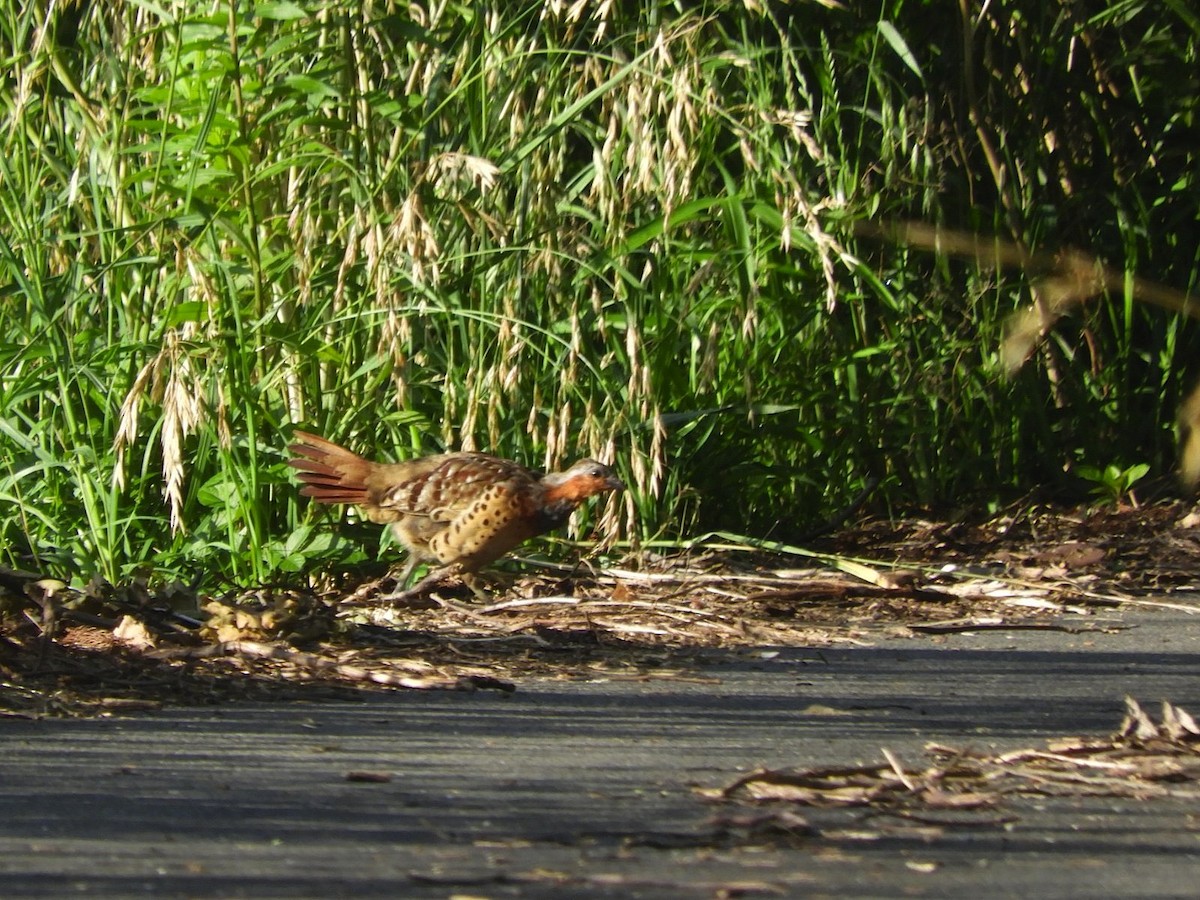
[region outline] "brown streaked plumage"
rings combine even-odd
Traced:
[[[287,463],[298,470],[304,486],[299,493],[324,503],[357,505],[370,521],[390,525],[410,554],[401,582],[406,583],[416,565],[425,560],[443,566],[417,586],[414,591],[455,571],[477,592],[472,575],[530,538],[562,526],[575,509],[591,496],[624,488],[610,468],[589,458],[576,463],[564,472],[544,475],[510,460],[475,452],[453,452],[396,463],[373,463],[324,438],[298,430],[289,450],[296,456]]]

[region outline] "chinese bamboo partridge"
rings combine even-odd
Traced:
[[[372,462],[316,435],[296,430],[289,465],[297,469],[304,486],[299,493],[324,503],[357,505],[371,522],[389,524],[410,555],[401,582],[406,584],[416,565],[424,561],[441,563],[441,567],[412,589],[413,593],[455,572],[478,594],[473,574],[530,538],[562,526],[577,507],[591,496],[625,487],[609,467],[590,459],[579,461],[563,472],[544,475],[510,460],[476,452],[453,452],[394,463]]]

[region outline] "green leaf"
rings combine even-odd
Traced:
[[[909,48],[906,41],[892,24],[884,19],[878,23],[878,29],[885,39],[905,64],[919,77],[923,79],[924,77],[915,57]]]
[[[335,98],[340,96],[340,91],[334,86],[307,75],[290,75],[285,78],[285,83],[292,89],[307,96],[310,100],[326,98]]]
[[[309,13],[297,4],[286,0],[267,0],[269,1],[255,4],[253,8],[253,14],[259,18],[280,21],[292,21],[309,18]]]
[[[188,322],[199,322],[207,319],[208,307],[204,301],[185,301],[174,304],[168,312],[166,319],[166,326],[173,327]]]

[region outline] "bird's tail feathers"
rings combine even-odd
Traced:
[[[299,471],[298,477],[305,484],[300,493],[322,503],[362,505],[368,498],[367,478],[375,464],[334,443],[314,434],[298,430],[293,433],[296,441],[287,448],[295,455],[287,464]]]

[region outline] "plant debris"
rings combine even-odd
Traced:
[[[1164,797],[1200,800],[1200,727],[1189,712],[1164,701],[1156,723],[1134,698],[1126,697],[1126,715],[1115,734],[1102,738],[1071,737],[1050,740],[1043,749],[1023,749],[993,754],[935,744],[926,745],[926,762],[911,768],[885,747],[882,762],[859,766],[834,766],[796,770],[755,770],[717,789],[696,789],[706,800],[771,806],[751,817],[738,812],[717,818],[720,825],[744,829],[758,839],[769,829],[810,835],[816,831],[793,808],[867,808],[872,814],[897,817],[924,825],[972,827],[1005,825],[1018,817],[1005,809],[1017,797],[1101,796],[1140,799]]]
[[[696,668],[720,653],[842,643],[862,646],[881,638],[989,630],[1089,631],[1122,627],[1111,611],[1130,604],[1200,613],[1200,603],[1187,597],[1200,567],[1200,517],[1181,502],[1140,507],[1060,512],[1034,506],[1017,507],[984,523],[867,522],[803,549],[710,534],[668,556],[645,553],[633,564],[594,571],[523,561],[526,574],[495,592],[485,605],[445,587],[415,601],[396,601],[394,576],[303,589],[265,588],[204,597],[182,583],[109,585],[96,578],[79,589],[39,573],[0,569],[0,712],[28,716],[108,714],[154,703],[198,703],[399,689],[512,690],[521,678],[610,679],[647,678],[713,681]]]

